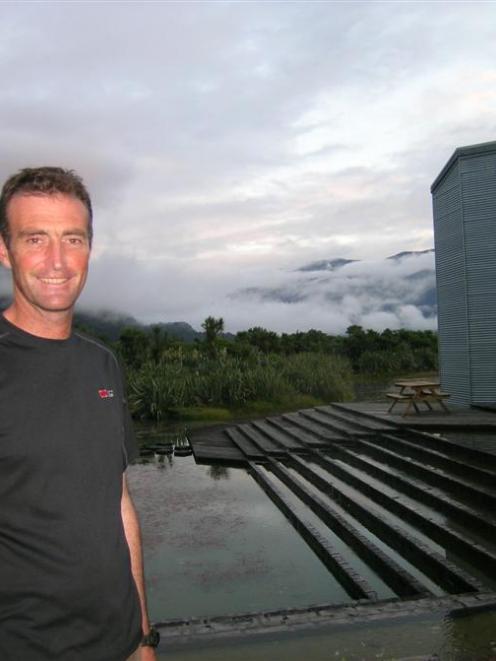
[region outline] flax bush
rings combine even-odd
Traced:
[[[276,403],[285,402],[302,395],[310,395],[323,401],[342,401],[352,397],[351,369],[345,359],[325,354],[301,353],[287,357],[279,355],[260,355],[247,361],[238,356],[232,356],[225,353],[214,359],[198,352],[185,355],[179,351],[169,351],[158,365],[150,362],[129,371],[128,378],[129,401],[132,413],[135,417],[159,420],[178,409],[194,406],[226,407],[232,409],[240,409],[256,401],[262,401]]]
[[[195,382],[192,376],[177,363],[166,364],[162,363],[158,365],[146,364],[139,369],[130,371],[128,377],[128,395],[131,412],[135,417],[152,419],[158,421],[164,417],[168,411],[177,407],[186,406],[194,401]]]
[[[244,371],[237,365],[225,364],[221,366],[216,366],[212,365],[212,369],[207,373],[202,375],[197,381],[197,388],[196,393],[199,404],[233,407],[243,406],[251,397],[246,385],[246,379]]]
[[[310,395],[328,402],[350,400],[353,396],[353,385],[351,368],[347,360],[340,357],[327,354],[315,353],[301,353],[288,356],[282,361],[281,368],[283,376],[297,392],[306,395]]]

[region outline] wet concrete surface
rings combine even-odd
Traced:
[[[299,661],[303,659],[310,661],[369,661],[376,659],[395,661],[496,661],[496,594],[483,596],[450,598],[404,602],[401,612],[391,601],[374,605],[355,605],[329,611],[327,615],[322,612],[310,622],[311,614],[292,613],[273,617],[273,627],[257,625],[257,616],[251,621],[247,618],[229,631],[225,624],[219,623],[219,629],[215,632],[215,623],[210,623],[212,628],[204,633],[180,638],[169,636],[166,630],[162,629],[163,641],[161,648],[168,653],[159,658],[174,661],[262,661]]]

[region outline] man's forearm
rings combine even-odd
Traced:
[[[128,490],[125,475],[123,478],[123,489],[121,505],[122,520],[125,534],[129,549],[131,562],[131,569],[138,593],[141,607],[142,619],[142,628],[145,635],[149,632],[150,626],[147,609],[144,575],[141,535],[138,517]]]

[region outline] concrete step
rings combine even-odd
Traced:
[[[367,582],[349,567],[346,561],[315,528],[295,512],[291,504],[286,498],[282,492],[264,473],[265,472],[254,463],[250,462],[250,471],[253,477],[300,534],[305,541],[312,549],[331,572],[336,579],[353,599],[375,599],[375,593]]]
[[[493,492],[496,497],[496,471],[479,467],[453,457],[446,447],[442,449],[445,451],[423,447],[420,441],[415,441],[407,440],[395,434],[383,434],[369,440],[378,445],[385,446],[393,450],[399,454],[418,460],[427,465],[435,466],[444,470],[451,474],[459,476],[466,480],[470,480],[474,485],[483,485]]]
[[[249,440],[236,428],[228,428],[224,430],[226,435],[227,435],[238,449],[250,460],[265,460],[266,456],[256,445]]]
[[[288,435],[303,445],[309,448],[321,447],[326,444],[322,439],[317,437],[313,434],[303,430],[282,416],[280,417],[268,418],[266,419],[267,423],[283,433]]]
[[[356,436],[368,436],[374,432],[365,427],[345,419],[341,419],[337,417],[333,417],[325,413],[320,412],[315,409],[306,409],[299,412],[301,416],[308,419],[314,423],[333,431],[339,435]]]
[[[400,493],[405,495],[413,501],[424,505],[435,513],[440,513],[458,526],[461,526],[475,534],[480,539],[484,539],[496,549],[496,518],[491,514],[482,517],[480,511],[467,505],[463,502],[455,499],[441,489],[429,485],[408,475],[399,475],[369,457],[365,457],[352,448],[336,447],[331,454],[369,476]]]
[[[330,483],[312,469],[299,458],[293,457],[290,464],[306,479],[337,502],[358,521],[386,544],[395,550],[435,583],[440,586],[448,593],[471,592],[484,589],[479,580],[434,551],[404,529],[392,524],[373,512],[371,508],[361,504],[355,499],[349,496],[334,483]],[[336,466],[332,468],[340,478],[346,481],[348,476]],[[322,465],[329,470],[332,462],[322,457],[323,461]]]
[[[372,457],[384,464],[397,468],[406,474],[411,475],[432,485],[441,488],[474,507],[481,508],[486,512],[488,508],[495,511],[496,505],[496,497],[492,490],[476,486],[470,481],[452,475],[447,471],[405,456],[376,442],[375,439],[357,439],[356,446],[359,451]]]
[[[492,580],[496,580],[496,554],[469,538],[463,533],[448,529],[444,526],[431,518],[420,513],[414,505],[401,502],[401,498],[394,498],[367,482],[366,477],[360,477],[323,455],[315,452],[314,459],[327,471],[369,498],[422,532],[438,544],[454,553],[476,567],[480,567]]]
[[[262,452],[267,455],[282,456],[285,454],[285,450],[258,431],[250,424],[237,425],[236,429],[239,431]]]
[[[337,535],[358,555],[398,596],[406,597],[426,593],[426,588],[414,577],[398,565],[392,558],[388,556],[369,539],[346,520],[338,511],[332,502],[320,498],[292,475],[282,464],[271,461],[270,468],[279,479],[297,496]]]
[[[447,592],[453,594],[460,592],[474,592],[479,590],[483,587],[479,580],[434,551],[404,529],[389,522],[383,517],[376,514],[370,509],[345,493],[335,483],[331,484],[297,457],[291,459],[291,465],[306,479],[324,493],[337,502],[362,525],[389,547],[394,549],[412,565]]]
[[[355,414],[353,411],[346,411],[332,404],[331,405],[315,407],[315,410],[331,417],[331,418],[338,419],[349,422],[358,427],[376,432],[393,432],[397,430],[396,426],[384,421],[373,418],[368,419]]]
[[[484,466],[488,468],[496,469],[496,455],[444,438],[442,435],[430,433],[419,429],[414,429],[405,424],[387,420],[388,423],[396,427],[397,431],[394,433],[406,439],[421,441],[423,446],[432,448],[436,450],[445,451],[454,457],[464,460],[472,461],[477,465]],[[344,403],[333,403],[332,407],[348,414],[352,414],[358,418],[367,421],[374,420],[379,422],[383,422],[385,416],[357,407],[356,405]],[[462,427],[464,418],[460,418],[459,425],[452,425],[447,431]],[[477,426],[472,422],[469,426],[472,431],[476,430]]]
[[[291,436],[278,430],[273,426],[264,421],[253,421],[251,424],[258,432],[264,435],[282,448],[288,451],[298,451],[305,450],[306,446]]]
[[[423,447],[429,448],[445,453],[462,462],[467,462],[474,466],[489,470],[496,472],[496,431],[484,433],[488,440],[481,440],[475,445],[469,442],[445,437],[441,434],[428,433],[408,428],[404,428],[401,432],[394,432],[394,435],[398,436],[408,441],[414,442]],[[489,443],[489,439],[495,439],[494,442]]]
[[[291,413],[289,414],[283,414],[281,417],[297,427],[310,434],[314,434],[321,439],[323,443],[327,443],[340,442],[349,438],[348,436],[330,429],[312,421],[298,413]]]

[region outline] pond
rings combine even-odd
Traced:
[[[299,606],[332,601],[348,603],[349,597],[247,472],[240,468],[196,466],[193,457],[164,456],[144,464],[135,464],[128,469],[129,485],[139,511],[142,528],[150,614],[153,621],[192,616],[207,616]]]

